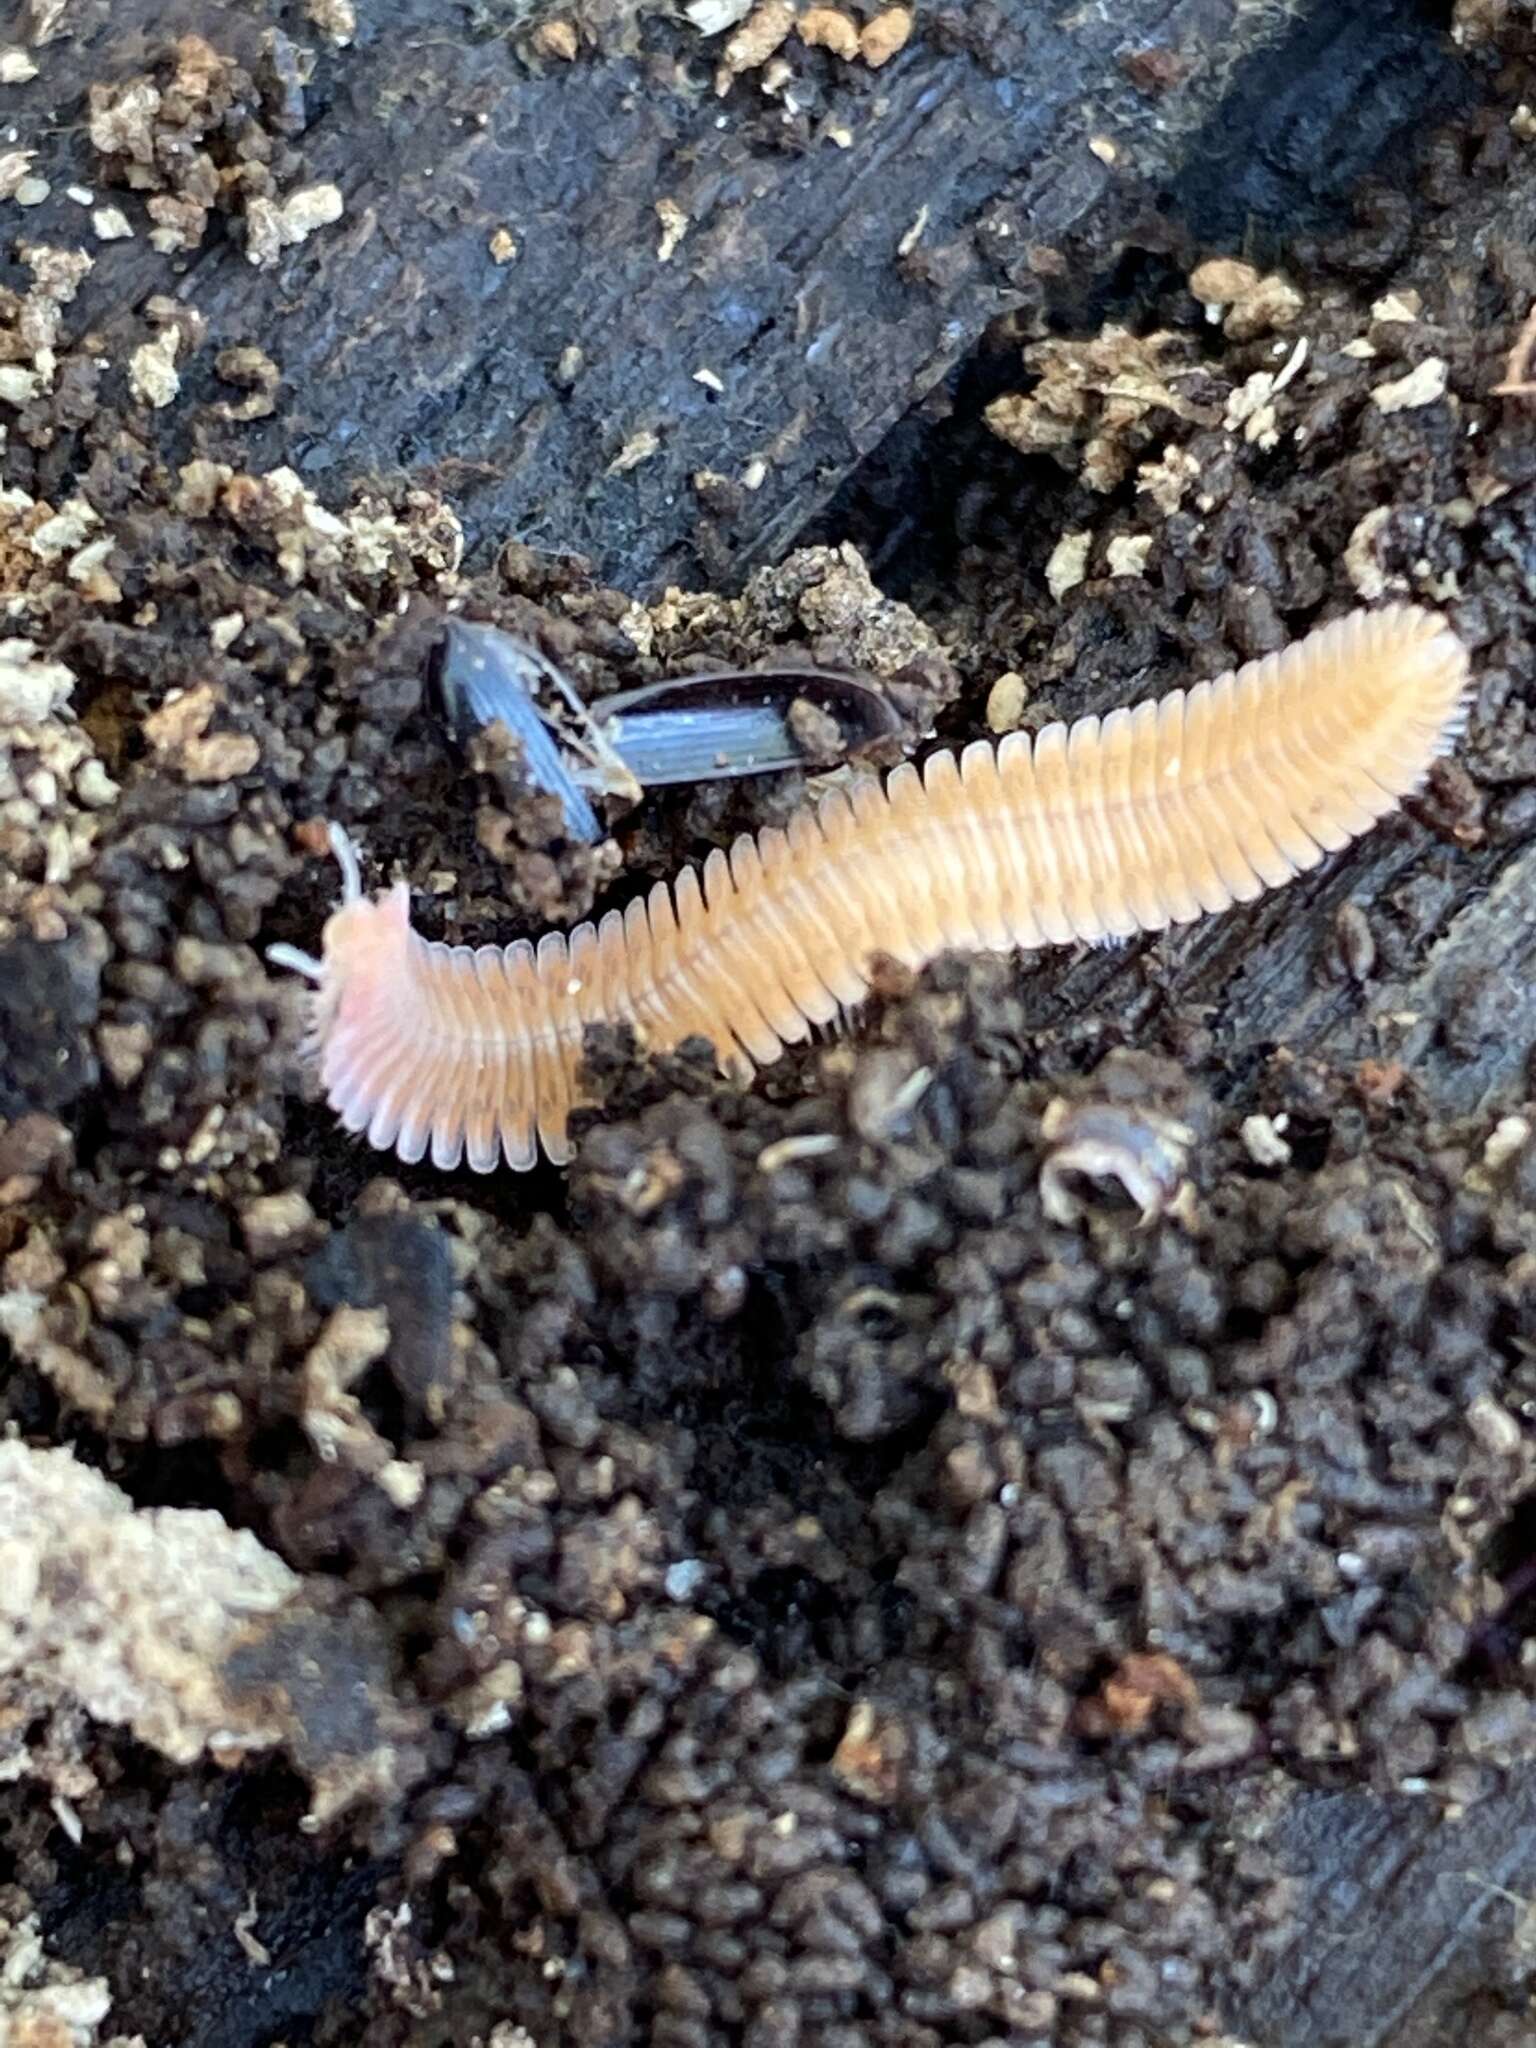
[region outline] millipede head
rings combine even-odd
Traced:
[[[320,958],[281,942],[266,949],[271,964],[299,972],[316,985],[317,1011],[312,1030],[323,1031],[341,1003],[390,1001],[389,991],[404,969],[404,954],[410,935],[408,886],[402,881],[381,896],[369,897],[364,890],[358,853],[342,827],[332,822],[326,830],[330,847],[341,869],[342,899],[322,928]]]

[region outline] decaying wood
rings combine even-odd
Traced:
[[[1487,2038],[1496,2003],[1489,1989],[1527,1973],[1536,1943],[1536,1775],[1527,1772],[1502,1796],[1481,1802],[1453,1823],[1418,1799],[1387,1800],[1364,1793],[1308,1794],[1298,1799],[1269,1836],[1269,1845],[1297,1875],[1295,1933],[1240,2016],[1241,2038],[1269,2048],[1435,2048]]]
[[[355,47],[325,58],[327,103],[301,137],[306,179],[339,184],[346,214],[265,272],[249,266],[235,238],[210,238],[180,276],[141,239],[100,248],[79,306],[113,335],[133,323],[125,310],[169,289],[208,323],[166,431],[171,454],[191,452],[195,399],[224,396],[207,368],[219,348],[259,343],[279,364],[285,396],[272,420],[234,430],[203,417],[200,450],[258,468],[290,462],[318,489],[372,472],[429,469],[465,515],[472,537],[590,553],[603,576],[639,589],[706,570],[718,578],[776,557],[858,461],[1004,310],[1040,300],[1049,277],[1072,267],[1071,239],[1168,179],[1237,63],[1283,26],[1286,12],[1237,0],[1124,0],[1112,7],[971,6],[934,19],[879,73],[847,65],[829,107],[842,135],[796,144],[777,104],[746,83],[718,99],[710,82],[721,44],[653,20],[643,50],[526,67],[503,36],[477,39],[437,0],[360,11]],[[85,221],[63,192],[100,172],[81,123],[45,116],[79,104],[92,81],[125,75],[180,27],[192,25],[217,48],[249,51],[255,29],[238,0],[185,10],[128,0],[111,12],[81,6],[78,36],[55,41],[15,113],[38,110],[39,160],[56,196],[27,219],[28,238],[79,241]],[[710,510],[692,481],[702,471],[723,479]],[[498,264],[490,244],[503,229],[517,254]]]

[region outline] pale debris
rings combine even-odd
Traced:
[[[1465,1414],[1470,1432],[1485,1451],[1496,1457],[1516,1458],[1521,1456],[1527,1445],[1521,1421],[1491,1394],[1484,1392],[1474,1397]]]
[[[142,2037],[113,2036],[111,2042],[103,2043],[98,2029],[111,2008],[111,1991],[105,1978],[87,1978],[74,1966],[48,1957],[37,1918],[30,1915],[15,1922],[0,1916],[0,2048],[99,2048],[143,2048]]]
[[[395,1506],[406,1510],[418,1501],[425,1481],[420,1468],[396,1457],[390,1444],[369,1421],[359,1400],[350,1390],[365,1371],[389,1350],[390,1336],[388,1314],[383,1308],[361,1309],[343,1305],[332,1312],[304,1362],[302,1426],[323,1463],[339,1463],[372,1478]]]
[[[800,39],[809,46],[826,48],[834,55],[846,61],[856,59],[860,53],[859,25],[839,8],[823,5],[813,5],[798,19],[797,30]]]
[[[1455,0],[1451,30],[1452,40],[1461,47],[1473,47],[1496,37],[1506,25],[1510,10],[1510,0]]]
[[[1389,414],[1430,405],[1445,396],[1448,386],[1448,366],[1444,359],[1430,355],[1403,376],[1375,387],[1371,394],[1372,401],[1382,413]]]
[[[1263,1114],[1253,1114],[1244,1119],[1241,1126],[1242,1142],[1251,1160],[1259,1166],[1278,1169],[1290,1163],[1293,1155],[1291,1146],[1283,1134],[1288,1126],[1288,1118],[1283,1114],[1272,1118]]]
[[[926,231],[930,217],[930,206],[924,201],[913,220],[897,241],[896,251],[898,258],[905,258],[915,249]]]
[[[100,523],[99,515],[85,499],[75,496],[65,501],[58,511],[47,515],[28,534],[28,543],[33,553],[46,562],[52,562],[82,546],[90,532]]]
[[[207,732],[219,702],[212,685],[203,681],[188,689],[173,691],[160,706],[143,720],[143,733],[157,757],[191,784],[219,784],[253,771],[260,758],[260,745],[253,735],[227,731]]]
[[[322,227],[341,219],[345,205],[339,188],[332,182],[297,188],[279,201],[260,197],[250,200],[246,211],[248,260],[257,268],[274,266],[284,249],[300,244]]]
[[[676,201],[668,196],[654,202],[654,209],[661,227],[661,233],[657,251],[657,261],[664,264],[670,261],[677,248],[684,238],[691,223],[691,215]]]
[[[1010,669],[996,678],[988,694],[985,711],[988,728],[995,734],[1001,735],[1015,730],[1021,725],[1028,694],[1027,687],[1021,674]]]
[[[304,12],[307,19],[329,37],[339,48],[348,46],[356,32],[357,15],[353,0],[305,0]]]
[[[69,700],[76,679],[72,671],[62,662],[39,658],[35,643],[23,637],[0,641],[0,725],[38,726]]]
[[[0,153],[0,200],[13,197],[28,174],[30,165],[36,154],[35,148],[15,148]]]
[[[1278,273],[1262,275],[1250,264],[1236,259],[1217,258],[1198,265],[1187,280],[1192,294],[1203,303],[1208,321],[1221,324],[1228,338],[1242,341],[1294,325],[1306,304],[1300,291]]]
[[[221,1668],[256,1617],[273,1615],[297,1595],[301,1581],[249,1532],[234,1530],[211,1510],[135,1509],[129,1497],[64,1449],[39,1450],[14,1441],[0,1443],[0,1680],[7,1689],[81,1708],[97,1720],[123,1726],[175,1763],[190,1763],[202,1755],[265,1749],[281,1741],[284,1729],[253,1697],[234,1698],[221,1680]]]
[[[1095,491],[1108,492],[1126,478],[1150,420],[1160,410],[1199,424],[1210,424],[1207,414],[1173,389],[1172,378],[1194,374],[1202,367],[1193,361],[1169,361],[1175,350],[1188,355],[1188,340],[1165,330],[1141,337],[1112,322],[1091,339],[1051,339],[1027,346],[1023,362],[1041,380],[1030,392],[1005,394],[987,406],[984,417],[991,432],[1026,454],[1050,454],[1067,466],[1079,447],[1081,480]]]
[[[1106,547],[1106,562],[1111,578],[1138,578],[1144,575],[1154,539],[1152,534],[1114,536]]]
[[[1051,595],[1058,603],[1070,590],[1086,580],[1088,559],[1092,543],[1092,534],[1088,531],[1064,533],[1056,544],[1046,564],[1045,579]]]
[[[750,10],[753,0],[686,0],[682,12],[698,32],[706,36],[720,34],[743,19]]]
[[[1190,292],[1206,307],[1208,318],[1215,322],[1227,306],[1237,301],[1253,290],[1258,283],[1260,274],[1250,263],[1237,259],[1218,257],[1201,262],[1188,276]]]
[[[1274,401],[1299,372],[1307,357],[1309,346],[1306,336],[1298,340],[1280,372],[1255,371],[1229,395],[1223,424],[1230,433],[1242,429],[1245,441],[1267,451],[1276,447],[1279,437],[1278,416]]]
[[[1170,517],[1179,510],[1187,491],[1198,479],[1201,473],[1198,460],[1189,450],[1179,444],[1169,443],[1159,461],[1141,464],[1137,471],[1137,490],[1148,494],[1161,512]]]
[[[28,0],[27,9],[30,19],[30,40],[33,47],[39,48],[65,32],[69,25],[66,20],[74,4],[74,0]]]
[[[914,22],[913,9],[904,5],[896,5],[881,10],[865,23],[860,33],[860,55],[864,63],[872,69],[880,69],[904,48],[912,33]]]
[[[558,18],[543,22],[533,31],[533,46],[539,55],[554,58],[563,62],[573,62],[579,54],[580,43],[576,25],[568,20]]]
[[[292,469],[284,466],[260,476],[235,473],[228,465],[200,459],[182,467],[176,509],[200,517],[218,507],[254,536],[273,548],[278,564],[292,585],[300,584],[316,567],[341,566],[369,581],[379,581],[410,563],[451,578],[463,557],[463,529],[450,505],[429,491],[414,488],[405,494],[404,510],[396,511],[380,500],[366,495],[342,517],[327,510]]]
[[[795,26],[796,10],[789,0],[761,0],[723,47],[721,66],[715,80],[716,93],[724,96],[736,76],[762,67],[779,49]]]
[[[182,336],[176,327],[166,326],[158,336],[136,347],[129,360],[128,380],[131,393],[138,400],[155,409],[163,409],[174,401],[180,390],[180,378],[175,366]]]
[[[654,428],[646,426],[630,436],[608,466],[606,473],[611,476],[626,474],[653,457],[661,447],[660,436]]]
[[[1483,1145],[1482,1163],[1489,1173],[1498,1173],[1521,1151],[1531,1137],[1532,1125],[1530,1118],[1517,1114],[1503,1116],[1497,1123]]]
[[[109,204],[94,208],[91,215],[93,231],[100,241],[109,241],[131,239],[133,235],[132,225],[120,207]]]
[[[1363,515],[1354,528],[1343,552],[1343,565],[1357,593],[1368,602],[1381,598],[1390,587],[1407,588],[1401,579],[1388,577],[1380,562],[1377,550],[1378,539],[1392,517],[1394,507],[1380,506]]]

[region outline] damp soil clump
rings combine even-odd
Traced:
[[[10,634],[0,654],[0,1419],[0,2000],[101,2041],[790,2048],[1129,2048],[1231,2038],[1295,1932],[1296,1890],[1270,1830],[1301,1792],[1366,1791],[1455,1815],[1498,1795],[1536,1752],[1536,1695],[1525,1660],[1536,1408],[1536,1129],[1524,955],[1536,767],[1531,704],[1536,408],[1497,386],[1536,292],[1536,96],[1513,30],[1508,74],[1476,117],[1432,141],[1410,191],[1367,195],[1358,225],[1255,264],[1200,250],[1097,331],[996,334],[994,394],[934,449],[970,479],[894,596],[848,542],[803,549],[735,594],[636,598],[516,543],[470,572],[450,495],[402,484],[324,505],[295,474],[158,458],[155,404],[100,398],[83,374],[32,394],[18,428],[38,467],[0,509]],[[1466,739],[1404,821],[1251,912],[1119,952],[890,971],[852,1036],[793,1055],[744,1093],[690,1051],[646,1064],[612,1032],[590,1047],[600,1100],[566,1176],[436,1176],[368,1156],[303,1092],[297,986],[263,962],[273,940],[312,946],[335,889],[321,822],[355,833],[373,881],[409,880],[424,930],[470,943],[581,916],[801,799],[799,777],[651,800],[596,850],[561,839],[558,805],[464,770],[422,690],[436,620],[450,603],[532,638],[591,696],[686,666],[798,652],[880,677],[916,742],[1078,715],[1272,651],[1326,609],[1398,594],[1443,607],[1471,648],[1478,682]],[[44,249],[3,309],[16,341],[71,361],[71,270]],[[1529,1986],[1517,1945],[1479,1987],[1482,2039],[1516,2041]]]

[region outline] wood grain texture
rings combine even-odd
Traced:
[[[335,180],[346,216],[263,273],[221,232],[179,267],[138,240],[101,246],[77,306],[117,353],[146,334],[137,308],[168,291],[207,320],[205,345],[182,365],[184,397],[160,424],[168,458],[202,452],[257,470],[289,462],[326,493],[378,472],[430,473],[450,493],[475,541],[518,536],[540,548],[588,552],[601,573],[639,590],[707,571],[729,576],[778,556],[864,454],[962,356],[999,312],[1041,299],[1050,250],[1139,208],[1175,172],[1238,62],[1282,29],[1286,12],[1237,0],[1121,0],[1113,7],[1031,1],[954,11],[952,36],[933,19],[882,73],[849,66],[823,104],[852,140],[799,143],[751,83],[720,101],[709,83],[720,45],[658,19],[645,24],[642,45],[529,72],[503,36],[475,39],[442,0],[399,0],[361,15],[354,48],[325,55],[300,143],[307,181]],[[122,0],[112,13],[83,6],[74,39],[49,46],[47,67],[7,103],[58,196],[27,218],[30,238],[77,242],[81,223],[64,190],[99,178],[81,123],[61,117],[92,81],[128,75],[185,26],[221,48],[252,53],[261,21],[237,1]],[[258,340],[284,376],[278,416],[234,430],[199,406],[229,395],[210,371],[217,350]],[[690,481],[700,470],[738,479],[756,456],[765,464],[762,486],[709,517]],[[1126,59],[1148,49],[1180,53],[1161,90],[1139,91]],[[668,263],[658,261],[660,198],[687,214],[688,232]],[[504,226],[519,245],[517,259],[498,267],[487,243]],[[921,213],[925,220],[916,267],[896,252]],[[647,433],[656,450],[629,470],[612,465]],[[1099,134],[1118,142],[1113,166],[1088,148]]]
[[[1299,1795],[1266,1833],[1266,1845],[1297,1878],[1295,1935],[1230,2021],[1243,2038],[1267,2048],[1439,2048],[1489,2037],[1499,2003],[1488,1989],[1523,1973],[1531,1945],[1525,1901],[1536,1896],[1536,1772],[1516,1773],[1508,1789],[1448,1824],[1432,1804],[1410,1798],[1386,1799],[1362,1791]]]

